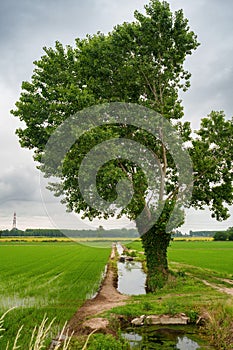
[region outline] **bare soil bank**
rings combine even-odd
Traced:
[[[110,262],[109,261],[107,268],[107,272],[99,291],[96,296],[92,299],[87,300],[77,311],[69,322],[68,327],[70,332],[74,332],[74,335],[79,335],[86,334],[90,332],[90,328],[99,329],[106,328],[107,325],[102,318],[94,318],[95,316],[116,306],[124,305],[126,301],[129,297],[118,292],[116,288],[116,278],[115,271]],[[115,259],[115,248],[112,248],[111,259]]]

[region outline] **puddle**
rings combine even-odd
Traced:
[[[118,271],[118,291],[122,293],[123,294],[131,295],[135,295],[146,294],[145,284],[146,282],[146,275],[142,269],[142,265],[141,262],[133,261],[127,261],[125,262],[119,262],[117,263]]]
[[[129,341],[130,345],[130,349],[137,349],[139,350],[154,349],[158,350],[162,349],[166,350],[175,349],[185,350],[208,349],[215,349],[205,343],[203,339],[201,339],[197,332],[197,330],[192,327],[186,326],[182,328],[179,326],[169,326],[165,327],[161,326],[148,326],[142,327],[136,329],[131,327],[126,329],[122,331],[122,336]]]

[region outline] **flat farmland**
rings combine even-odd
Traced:
[[[228,274],[233,276],[233,241],[224,241],[224,242],[209,240],[204,241],[203,238],[200,240],[196,240],[194,239],[186,241],[175,240],[171,242],[168,251],[168,261],[170,264],[174,262],[183,265],[187,265],[193,266],[199,268],[212,270],[217,272],[221,274]],[[143,251],[142,244],[138,239],[133,242],[128,244],[127,247],[140,251]]]
[[[90,298],[97,290],[103,274],[110,252],[110,248],[95,248],[73,243],[0,243],[0,314],[2,314],[7,310],[16,307],[6,315],[4,325],[5,331],[0,341],[0,349],[5,349],[8,339],[11,345],[15,337],[20,326],[24,325],[22,333],[20,337],[19,344],[22,349],[26,349],[34,326],[40,324],[45,314],[46,314],[50,322],[55,316],[56,320],[52,328],[51,338],[57,334],[66,321],[70,319],[79,306],[83,303],[85,299]]]
[[[233,276],[233,241],[218,242],[220,241],[187,241],[189,242],[181,241],[173,241],[170,246],[168,250],[168,256],[169,262],[173,261],[178,263],[190,265],[198,267],[215,271],[224,274],[228,274]]]

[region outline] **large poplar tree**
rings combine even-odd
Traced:
[[[11,112],[25,122],[25,127],[17,130],[21,145],[34,151],[34,157],[41,165],[41,170],[48,173],[52,171],[47,169],[43,160],[46,144],[58,126],[71,116],[87,107],[112,102],[123,102],[142,105],[160,114],[178,130],[193,162],[193,193],[189,205],[200,209],[207,205],[218,220],[226,219],[228,215],[226,204],[232,204],[233,199],[232,186],[232,148],[229,141],[232,136],[232,120],[227,120],[222,112],[213,112],[202,120],[200,128],[195,137],[191,137],[190,123],[182,121],[183,109],[179,95],[180,90],[186,91],[190,84],[190,73],[183,68],[185,60],[199,45],[195,34],[190,29],[182,10],[172,13],[166,1],[152,0],[145,8],[145,14],[135,11],[135,22],[118,25],[109,35],[99,34],[76,40],[76,47],[63,47],[62,43],[56,42],[55,48],[44,48],[45,54],[39,61],[34,62],[36,66],[30,82],[23,82],[21,95],[15,110]],[[131,220],[135,221],[141,236],[147,260],[148,276],[147,280],[148,290],[154,290],[163,284],[168,274],[167,249],[172,235],[166,229],[178,196],[178,171],[170,151],[163,140],[163,134],[159,140],[155,138],[142,128],[114,123],[99,127],[86,134],[73,144],[62,163],[62,168],[60,185],[52,187],[56,195],[62,193],[69,209],[82,214],[90,219],[101,217],[106,219],[114,214],[114,209],[100,211],[85,201],[77,179],[81,163],[87,153],[102,141],[114,138],[125,138],[146,145],[154,155],[160,168],[160,183],[157,194],[158,202],[163,208],[159,217],[148,230],[136,219],[144,207],[145,223],[150,221],[153,204],[146,199],[151,189],[141,167],[126,158],[111,160],[100,168],[97,177],[97,185],[100,196],[111,202],[117,196],[116,187],[119,180],[126,178],[132,182],[134,194],[128,205],[117,212],[118,217],[125,215]],[[177,208],[177,219],[173,220],[173,227],[177,227],[183,223],[182,211]]]

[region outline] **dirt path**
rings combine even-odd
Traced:
[[[108,327],[107,320],[102,318],[98,318],[98,315],[105,311],[109,310],[114,307],[124,305],[130,297],[123,295],[117,291],[116,286],[116,278],[114,269],[110,263],[108,263],[106,275],[104,279],[100,289],[97,295],[92,299],[87,300],[77,311],[71,319],[68,324],[69,331],[74,333],[76,335],[89,334],[91,329],[103,329]],[[233,288],[229,288],[221,286],[216,285],[200,278],[197,278],[207,285],[229,295],[233,296]],[[110,257],[112,261],[115,257],[115,247],[113,247]],[[222,281],[232,284],[232,280],[222,279]],[[195,276],[189,273],[190,275]]]
[[[195,274],[189,273],[191,272],[186,272],[186,274],[191,276],[196,279],[202,282],[206,285],[210,287],[219,291],[219,292],[227,294],[233,296],[233,287],[228,287],[221,285],[221,282],[224,282],[230,285],[233,285],[233,280],[232,280],[225,278],[216,278],[220,283],[220,285],[216,284],[213,283],[201,278],[196,277]],[[187,267],[196,269],[199,267],[192,265],[188,264],[180,263],[175,262],[176,265],[183,266],[183,267],[187,266]],[[206,270],[208,275],[208,269],[200,268],[199,269],[203,271],[205,271]]]
[[[229,295],[233,296],[233,288],[231,288],[219,286],[215,284],[209,282],[205,280],[201,280],[204,284],[217,290],[220,292],[225,293]],[[218,279],[221,281],[228,282],[226,283],[232,284],[232,281],[225,279]]]
[[[68,327],[71,332],[73,331],[75,335],[85,334],[86,330],[85,321],[94,317],[97,315],[114,307],[124,305],[126,301],[129,297],[118,292],[116,288],[116,280],[114,270],[110,263],[108,263],[107,272],[101,287],[97,295],[92,299],[87,300],[77,311],[69,322]],[[95,328],[102,328],[103,324],[103,319],[97,318],[91,322],[95,324]],[[115,257],[115,247],[113,247],[110,258],[112,261]]]

